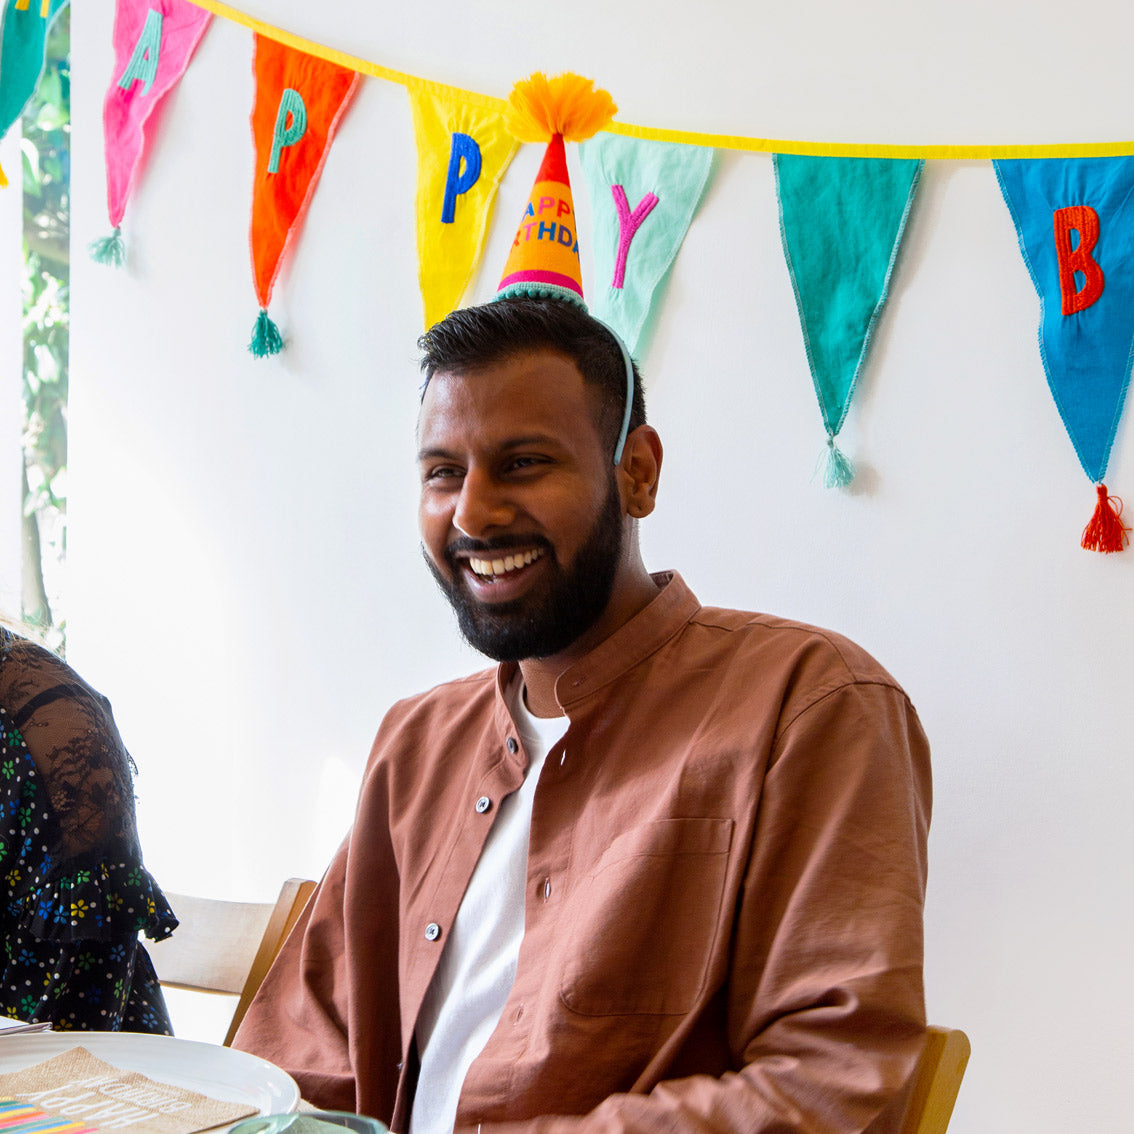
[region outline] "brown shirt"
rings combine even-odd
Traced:
[[[558,680],[556,693],[571,725],[549,754],[536,792],[531,823],[524,935],[514,986],[495,1032],[465,1078],[457,1128],[509,1124],[531,1130],[810,1132],[894,1131],[923,1034],[922,915],[931,788],[928,749],[915,712],[895,681],[862,650],[837,635],[762,615],[702,607],[676,575],[650,605]],[[314,1104],[372,1114],[404,1130],[416,1063],[412,1043],[416,1016],[500,799],[519,786],[527,760],[502,694],[515,668],[506,664],[397,704],[379,730],[361,792],[356,823],[245,1019],[236,1044],[287,1068]]]

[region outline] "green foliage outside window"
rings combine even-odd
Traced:
[[[44,73],[22,119],[23,213],[24,266],[23,281],[24,341],[23,374],[24,420],[22,611],[23,620],[38,628],[50,646],[63,648],[66,622],[61,608],[62,568],[66,552],[67,408],[69,352],[70,121],[70,10],[62,9],[49,32]]]

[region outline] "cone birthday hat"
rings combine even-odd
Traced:
[[[547,142],[547,147],[498,288],[497,299],[517,295],[561,298],[584,306],[575,212],[565,154],[564,141],[584,141],[608,125],[617,109],[608,92],[595,89],[592,81],[569,73],[548,78],[539,72],[514,85],[504,116],[509,131],[521,142]]]

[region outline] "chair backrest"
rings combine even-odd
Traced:
[[[195,991],[235,995],[239,997],[224,1043],[228,1046],[263,979],[316,885],[314,881],[291,878],[285,882],[275,903],[236,902],[166,893],[180,924],[172,936],[160,942],[145,942],[161,985]]]
[[[971,1050],[968,1038],[963,1031],[932,1026],[928,1030],[927,1041],[916,1070],[913,1089],[909,1101],[900,1134],[945,1134],[949,1123]]]

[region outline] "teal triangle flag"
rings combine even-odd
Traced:
[[[710,148],[642,140],[604,132],[581,144],[581,161],[591,202],[595,281],[587,302],[592,313],[620,333],[633,355],[638,352],[650,314],[710,179],[715,152]]]
[[[833,442],[845,420],[874,326],[886,299],[888,285],[923,165],[922,160],[906,160],[774,155],[783,246],[799,312],[809,366],[828,437],[828,461],[825,482],[830,486],[847,484],[854,471]]]
[[[21,113],[34,92],[44,65],[47,32],[52,22],[69,0],[6,0],[0,43],[0,139],[4,136]]]

